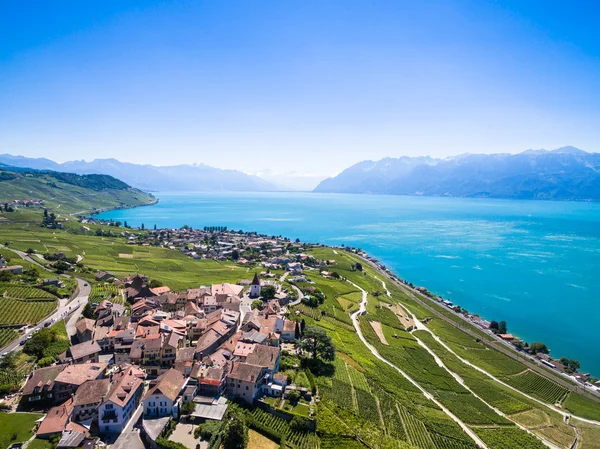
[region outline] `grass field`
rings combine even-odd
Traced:
[[[25,442],[33,436],[33,432],[35,425],[35,421],[42,417],[44,415],[32,413],[6,413],[0,412],[0,447],[7,448],[11,444],[19,442]]]
[[[248,442],[247,449],[277,449],[279,446],[279,444],[269,439],[257,432],[249,428],[248,435]]]

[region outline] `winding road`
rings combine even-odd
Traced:
[[[21,337],[11,343],[0,350],[0,355],[4,355],[9,352],[14,351],[21,348],[21,342],[33,333],[43,328],[45,323],[53,323],[61,319],[65,319],[67,333],[71,336],[75,334],[75,324],[88,301],[91,288],[88,282],[79,278],[75,278],[78,285],[73,296],[69,298],[59,299],[59,306],[55,312],[41,320],[34,326],[28,327]],[[0,245],[0,248],[7,249],[15,253],[25,260],[38,266],[46,271],[53,272],[30,257],[27,253]],[[61,277],[70,277],[64,273]]]

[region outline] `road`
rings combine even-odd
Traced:
[[[564,379],[560,376],[550,371],[545,369],[531,361],[522,354],[520,354],[501,343],[495,340],[489,341],[482,339],[480,335],[472,330],[474,325],[465,319],[462,315],[456,314],[457,317],[461,318],[464,322],[466,326],[459,326],[461,330],[475,339],[479,339],[484,344],[499,351],[508,356],[522,363],[532,370],[548,378],[569,390],[583,395],[596,402],[600,403],[599,397],[586,391],[584,392],[582,388]],[[364,259],[369,264],[388,280],[405,292],[408,296],[437,317],[456,327],[457,323],[428,304],[431,300],[416,290],[396,281],[388,274],[380,269],[371,261]]]
[[[127,424],[122,432],[118,436],[116,440],[112,445],[107,445],[111,449],[146,449],[140,438],[139,431],[140,430],[134,427],[142,415],[143,409],[143,405],[140,405],[136,410],[132,417]]]
[[[78,295],[69,302],[68,299],[60,300],[60,304],[57,310],[51,315],[42,320],[32,327],[28,328],[21,337],[0,350],[2,355],[21,348],[20,342],[25,339],[34,332],[42,329],[47,322],[53,323],[61,319],[65,319],[72,313],[67,322],[67,331],[70,336],[75,333],[74,326],[84,307],[88,300],[91,288],[86,281],[76,278],[78,285]],[[72,333],[69,332],[69,326],[71,326]]]
[[[11,343],[0,350],[2,355],[21,348],[20,342],[25,339],[34,332],[40,330],[45,323],[49,322],[53,323],[60,319],[66,319],[71,314],[66,323],[67,331],[69,336],[74,335],[75,331],[74,325],[80,316],[83,309],[89,298],[91,288],[88,282],[79,278],[75,278],[78,285],[75,297],[60,299],[58,309],[51,315],[46,317],[34,326],[27,329],[20,338]],[[47,271],[51,271],[31,258],[27,253],[9,248],[0,244],[0,248],[5,248],[15,253],[25,260],[34,264]],[[67,275],[61,275],[64,277],[71,277]]]

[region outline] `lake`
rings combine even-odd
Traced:
[[[565,356],[579,360],[583,370],[600,375],[600,333],[597,326],[600,321],[600,274],[600,204],[593,203],[363,195],[299,193],[178,193],[163,192],[156,194],[160,201],[157,205],[102,213],[99,218],[126,221],[132,226],[179,228],[185,224],[198,228],[206,226],[226,226],[230,229],[284,236],[309,242],[359,247],[376,257],[402,278],[428,289],[489,320],[506,320],[509,331],[530,342],[541,341],[547,344],[555,357]]]

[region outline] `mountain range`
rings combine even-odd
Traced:
[[[408,195],[526,199],[584,200],[600,200],[600,154],[586,152],[574,147],[563,147],[555,150],[528,150],[518,154],[468,154],[442,159],[427,157],[413,157],[385,158],[378,161],[365,161],[355,164],[334,177],[323,180],[313,191],[319,192],[387,194]]]
[[[46,158],[31,158],[6,154],[0,154],[0,163],[9,166],[83,174],[106,174],[121,180],[135,188],[147,191],[272,191],[279,190],[277,186],[256,176],[247,174],[236,170],[224,170],[201,164],[193,165],[156,166],[145,164],[137,164],[122,162],[115,159],[98,159],[88,162],[82,160],[58,163]]]

